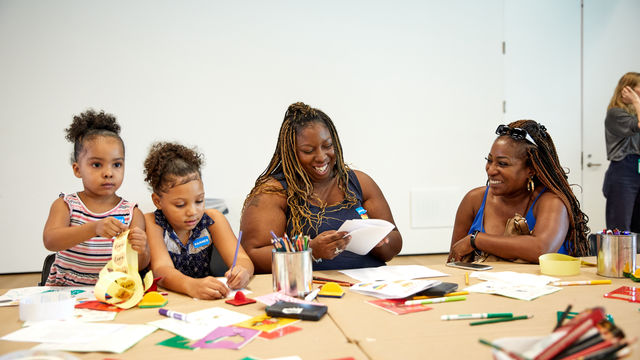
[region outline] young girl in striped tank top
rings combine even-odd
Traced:
[[[51,286],[74,286],[93,285],[97,282],[100,271],[111,258],[113,237],[130,228],[128,239],[134,250],[138,252],[138,262],[140,270],[146,268],[150,261],[150,256],[145,229],[144,216],[135,203],[128,202],[116,194],[123,181],[124,171],[124,144],[119,134],[120,128],[114,116],[110,114],[88,110],[73,119],[71,126],[66,131],[66,139],[74,144],[72,163],[73,174],[82,180],[84,191],[66,195],[62,194],[52,204],[43,235],[44,245],[48,250],[57,252],[46,285]]]

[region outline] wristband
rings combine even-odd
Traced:
[[[309,245],[308,248],[310,251],[311,258],[315,263],[319,263],[322,262],[322,258],[320,258],[316,259],[313,255],[313,250]]]
[[[476,238],[478,233],[479,233],[479,230],[476,230],[471,234],[470,239],[470,244],[473,249],[477,251],[480,251],[480,249],[478,249],[475,243]]]

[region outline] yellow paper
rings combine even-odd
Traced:
[[[282,318],[271,317],[265,314],[264,315],[260,315],[239,323],[233,324],[235,326],[253,329],[266,332],[270,332],[279,328],[289,325],[298,321],[298,319]]]
[[[129,229],[119,235],[114,240],[112,251],[112,258],[99,273],[99,279],[96,285],[94,292],[97,299],[124,309],[128,309],[139,303],[143,296],[146,289],[151,286],[153,279],[151,271],[146,274],[144,284],[138,272],[138,255],[128,242]],[[111,297],[108,300],[107,295]]]

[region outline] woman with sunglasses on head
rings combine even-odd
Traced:
[[[638,116],[640,112],[640,73],[634,72],[628,72],[620,79],[609,104],[605,120],[605,135],[608,161],[610,159],[610,164],[604,178],[603,193],[606,198],[606,225],[608,229],[617,229],[627,231],[640,232],[640,122]]]
[[[487,186],[479,187],[468,192],[461,202],[457,211],[448,261],[484,261],[488,257],[512,261],[519,260],[536,264],[540,255],[552,252],[557,252],[577,256],[584,256],[588,254],[587,227],[587,217],[580,209],[579,204],[568,183],[566,174],[560,164],[553,141],[543,125],[531,120],[519,120],[506,125],[500,125],[496,131],[497,136],[486,159]],[[522,225],[527,225],[518,235],[507,234],[506,227],[516,217]]]

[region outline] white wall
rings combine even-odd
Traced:
[[[50,205],[59,192],[81,191],[81,183],[73,177],[69,164],[71,145],[64,140],[64,128],[70,124],[72,116],[91,106],[117,115],[127,148],[126,177],[119,195],[139,203],[144,212],[153,210],[142,174],[142,162],[152,141],[175,140],[199,147],[208,160],[203,172],[207,196],[225,199],[230,209],[229,220],[237,232],[242,201],[273,152],[280,123],[288,104],[300,100],[324,110],[335,122],[343,143],[347,163],[370,174],[384,191],[405,241],[403,253],[448,252],[454,211],[466,190],[485,183],[484,161],[497,125],[510,120],[510,104],[522,104],[523,117],[529,117],[525,108],[535,105],[536,117],[548,118],[549,110],[574,111],[544,95],[530,105],[516,96],[508,97],[507,117],[501,112],[512,69],[501,53],[501,42],[509,35],[517,42],[527,38],[548,52],[572,54],[575,29],[566,24],[559,29],[561,15],[551,16],[541,32],[508,19],[536,1],[505,2],[501,0],[413,1],[269,1],[119,1],[103,2],[72,0],[49,2],[26,0],[0,0],[0,148],[1,152],[0,207],[6,250],[0,253],[0,273],[39,271],[46,252],[40,238]],[[576,134],[561,125],[552,133],[563,158],[574,159],[579,152],[562,139]],[[576,2],[545,2],[536,9],[554,15],[574,10]],[[573,58],[547,58],[548,75],[558,77],[556,66],[571,66]],[[549,34],[561,34],[557,40],[541,46],[540,38],[548,39]],[[575,89],[570,90],[568,104],[574,104]]]
[[[56,2],[0,1],[0,91],[3,153],[0,207],[7,248],[0,256],[0,272],[39,271],[45,253],[40,236],[50,205],[59,192],[81,191],[81,183],[72,175],[69,163],[70,146],[63,138],[72,116],[91,106],[117,115],[126,145],[126,177],[119,195],[138,202],[144,211],[153,210],[142,174],[142,163],[150,143],[156,140],[176,140],[199,147],[208,160],[203,174],[208,197],[224,198],[230,208],[229,221],[237,231],[242,201],[273,152],[280,123],[288,104],[302,100],[329,113],[341,134],[347,162],[371,175],[385,192],[405,241],[404,253],[447,251],[452,223],[436,229],[410,227],[410,190],[454,185],[460,192],[484,182],[482,153],[472,157],[471,166],[461,166],[460,160],[487,148],[492,129],[499,120],[502,95],[500,40],[502,35],[502,1],[405,2],[333,1],[320,3],[291,1],[265,2],[172,1],[102,2],[65,0]],[[443,206],[454,212],[458,198]]]

